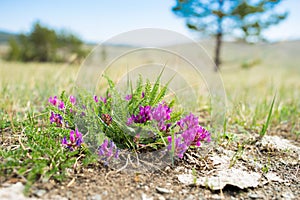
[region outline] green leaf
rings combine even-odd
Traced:
[[[276,97],[276,92],[275,94],[272,101],[269,111],[266,122],[264,123],[266,124],[263,124],[261,132],[259,133],[260,137],[263,137],[266,133],[267,129],[268,129],[271,118],[274,105],[274,104]]]

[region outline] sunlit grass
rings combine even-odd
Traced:
[[[281,124],[290,124],[293,133],[299,132],[299,124],[300,104],[298,98],[300,95],[300,70],[293,68],[284,68],[265,66],[258,66],[248,69],[238,68],[234,70],[226,70],[228,66],[224,66],[224,70],[221,73],[224,83],[228,102],[227,115],[227,126],[240,126],[247,129],[260,130],[265,120],[269,110],[269,106],[275,93],[277,92],[277,97],[274,106],[273,114],[271,122],[271,126],[275,127]],[[49,96],[59,95],[63,91],[72,92],[78,71],[80,66],[63,64],[17,63],[10,63],[2,61],[0,63],[0,109],[2,118],[7,118],[6,114],[12,114],[16,116],[22,116],[28,111],[38,112],[42,110]],[[207,95],[202,100],[206,102]],[[202,102],[201,107],[204,107]]]
[[[17,114],[23,114],[30,110],[35,112],[40,111],[46,102],[48,97],[59,94],[64,90],[71,91],[74,85],[74,81],[76,77],[78,66],[75,66],[59,64],[21,63],[11,63],[0,61],[0,110],[3,112],[7,112]]]

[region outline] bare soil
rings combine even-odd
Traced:
[[[282,150],[281,144],[277,145],[272,144],[273,136],[268,136],[267,140],[263,140],[257,137],[241,135],[236,141],[230,142],[224,139],[220,142],[207,144],[198,149],[189,150],[182,160],[178,160],[172,165],[165,166],[164,168],[149,172],[129,171],[125,168],[113,169],[104,166],[100,163],[91,165],[84,167],[78,163],[77,170],[70,169],[69,178],[63,182],[57,183],[52,180],[44,183],[38,181],[31,189],[30,197],[45,199],[87,199],[91,200],[110,199],[217,199],[300,199],[300,164],[299,160],[300,156],[300,144],[298,139],[289,140],[289,146]],[[227,184],[224,188],[217,190],[208,186],[201,186],[197,184],[185,184],[178,179],[178,175],[187,174],[193,174],[194,178],[209,177],[218,177],[218,172],[226,168],[235,168],[257,173],[260,177],[256,186],[240,189],[238,182],[234,185]],[[6,181],[1,178],[5,185],[22,181],[20,178],[12,178]],[[279,138],[284,138],[288,134],[281,132]],[[221,161],[216,162],[216,158],[221,158]],[[279,136],[274,136],[276,140]]]

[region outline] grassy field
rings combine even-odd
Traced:
[[[80,65],[41,63],[16,63],[0,60],[0,112],[1,154],[0,163],[7,163],[3,166],[8,174],[17,174],[25,179],[29,186],[38,179],[55,177],[55,180],[61,180],[61,176],[55,176],[60,170],[71,166],[75,161],[67,162],[65,156],[59,147],[55,147],[56,140],[49,140],[47,145],[41,146],[36,145],[36,141],[45,143],[45,135],[35,136],[40,130],[40,124],[48,137],[54,129],[44,129],[43,127],[48,119],[48,113],[44,110],[50,96],[59,96],[64,90],[68,95],[72,94],[75,80],[80,69]],[[299,141],[300,131],[300,103],[299,99],[300,93],[300,59],[296,57],[297,45],[293,43],[286,43],[262,46],[235,44],[225,44],[221,74],[227,97],[227,109],[225,126],[225,132],[216,134],[221,138],[240,134],[248,134],[259,133],[266,122],[270,109],[272,99],[276,96],[270,123],[266,134],[281,135],[286,138]],[[200,106],[209,107],[206,94]],[[30,143],[29,139],[19,140],[27,130],[26,138],[35,138]],[[30,158],[32,163],[40,163],[33,166],[24,160]],[[42,163],[43,151],[47,155]],[[211,46],[204,44],[210,53]],[[1,180],[5,180],[9,175],[5,178],[0,176]],[[14,152],[10,149],[19,149]]]
[[[297,40],[295,44],[290,42],[271,45],[259,46],[230,43],[224,46],[223,64],[221,74],[226,92],[228,103],[228,109],[227,118],[229,125],[234,125],[238,124],[244,127],[250,128],[259,127],[263,124],[268,112],[269,107],[273,97],[277,93],[272,122],[273,126],[277,126],[283,123],[287,123],[291,126],[292,134],[299,134],[299,121],[300,103],[297,98],[300,96],[300,60],[295,56]],[[0,108],[2,121],[9,116],[17,117],[21,121],[20,117],[26,115],[26,111],[40,112],[47,102],[49,96],[59,95],[63,90],[71,95],[80,65],[37,63],[11,63],[0,60],[0,85],[1,91]],[[204,43],[203,46],[210,52],[212,49],[210,44]],[[254,60],[259,60],[252,67],[251,63]],[[261,54],[255,53],[255,50],[262,53]],[[243,52],[238,50],[243,48]],[[243,67],[248,64],[250,66]]]

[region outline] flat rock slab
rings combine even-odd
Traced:
[[[25,197],[23,193],[24,187],[25,186],[21,183],[19,182],[17,183],[16,183],[4,188],[0,188],[0,199],[3,200],[10,200],[14,199],[19,200],[33,200],[37,198],[31,198]]]
[[[261,143],[264,146],[269,146],[282,151],[293,151],[298,154],[298,158],[297,162],[299,162],[300,160],[300,147],[296,146],[293,144],[288,140],[278,136],[269,136],[267,135],[263,137]]]
[[[195,178],[192,174],[186,174],[178,175],[178,180],[183,183],[188,185],[192,185],[194,184],[199,185],[204,187],[208,187],[212,190],[218,190],[222,189],[227,185],[235,186],[241,189],[243,189],[251,187],[256,187],[259,185],[259,181],[261,177],[261,174],[254,172],[247,172],[247,171],[235,168],[231,168],[223,171],[219,171],[217,175],[216,176]]]

